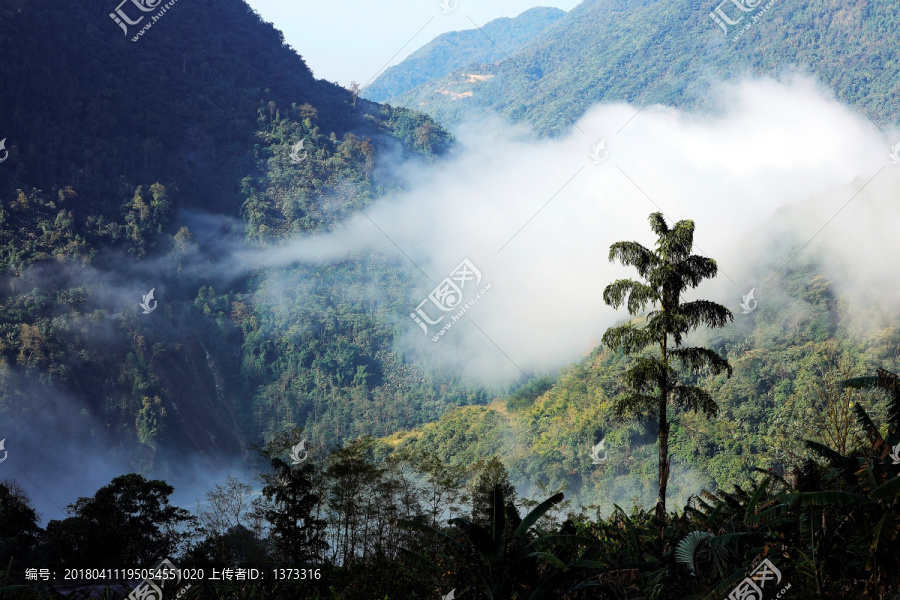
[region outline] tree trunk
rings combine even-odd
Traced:
[[[669,427],[667,416],[668,382],[667,377],[664,373],[660,382],[660,401],[658,409],[659,427],[658,437],[659,443],[659,458],[658,471],[659,475],[658,492],[658,500],[656,508],[657,517],[664,518],[666,514],[666,496],[669,467],[668,447]],[[667,336],[662,339],[661,350],[661,357],[664,369],[667,365]]]
[[[667,407],[665,399],[665,390],[663,390],[663,399],[660,403],[659,412],[659,463],[658,467],[659,471],[658,498],[656,509],[657,515],[662,519],[666,514],[666,500],[667,484],[669,473],[668,441],[669,433],[669,424],[667,420]]]

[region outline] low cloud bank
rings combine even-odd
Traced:
[[[480,271],[481,281],[463,289],[463,303],[448,313],[428,301],[422,307],[431,320],[446,319],[424,331],[409,314],[397,315],[409,325],[405,344],[456,364],[484,379],[506,379],[564,365],[597,344],[605,328],[625,316],[624,310],[614,311],[602,303],[602,289],[616,278],[634,276],[633,271],[607,262],[609,245],[618,240],[654,241],[646,217],[659,209],[672,221],[692,218],[697,225],[695,251],[718,259],[721,276],[697,291],[738,311],[742,296],[755,287],[758,300],[778,281],[766,282],[805,242],[814,241],[800,252],[828,251],[846,289],[875,285],[885,287],[884,297],[896,296],[897,286],[882,277],[900,251],[891,223],[897,223],[900,210],[890,199],[900,177],[889,156],[891,139],[808,79],[751,80],[718,88],[720,111],[714,115],[691,114],[662,106],[601,105],[590,110],[565,138],[537,141],[497,121],[469,124],[456,132],[461,145],[448,159],[430,167],[398,165],[408,191],[373,205],[332,234],[298,239],[264,255],[244,252],[234,256],[239,265],[314,263],[335,260],[352,252],[377,251],[417,265],[422,271],[422,289],[410,300],[410,314],[465,258]],[[436,343],[432,337],[488,283],[490,287]]]

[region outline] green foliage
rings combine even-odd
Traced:
[[[495,506],[497,502],[498,494],[502,494],[503,506],[507,503],[515,504],[516,498],[516,492],[514,487],[511,483],[506,469],[497,457],[492,457],[485,463],[475,468],[478,473],[471,493],[472,509],[471,522],[481,527],[490,527],[492,517],[495,513]]]
[[[508,398],[487,405],[487,392],[428,365],[411,364],[395,350],[396,320],[416,274],[383,258],[352,256],[331,265],[255,272],[225,289],[213,290],[203,258],[215,240],[179,222],[189,208],[244,219],[247,241],[267,251],[288,238],[330,231],[373,200],[394,193],[397,184],[381,163],[385,147],[418,160],[432,160],[449,146],[450,137],[428,117],[405,109],[351,101],[347,90],[316,79],[279,33],[240,2],[184,4],[135,49],[97,26],[95,2],[8,0],[0,10],[0,29],[9,49],[0,67],[0,96],[10,154],[0,185],[0,267],[7,292],[0,300],[0,418],[4,424],[33,417],[43,396],[71,395],[95,419],[73,422],[85,437],[115,431],[110,451],[151,467],[156,444],[210,449],[205,437],[238,449],[244,436],[290,437],[305,425],[323,462],[296,468],[283,461],[283,446],[268,458],[268,510],[220,522],[184,556],[201,564],[312,562],[326,571],[321,582],[225,583],[202,596],[224,598],[425,598],[456,586],[486,597],[721,597],[765,555],[778,565],[803,597],[880,597],[897,588],[900,475],[888,452],[900,442],[900,406],[895,377],[886,371],[838,389],[834,382],[881,367],[897,370],[899,331],[889,326],[859,334],[851,325],[853,309],[842,304],[816,268],[795,263],[783,273],[782,298],[759,308],[753,322],[695,336],[734,366],[729,380],[712,353],[684,347],[672,355],[687,374],[673,396],[681,408],[718,409],[718,421],[707,420],[705,410],[683,412],[671,427],[683,479],[672,484],[690,495],[708,481],[715,490],[693,499],[680,514],[614,511],[556,519],[562,494],[543,494],[523,519],[511,502],[514,482],[527,481],[605,505],[648,496],[657,431],[615,419],[615,397],[646,399],[661,391],[641,382],[676,379],[667,363],[599,349],[554,380],[535,380]],[[732,73],[816,54],[813,67],[845,99],[881,120],[895,119],[897,63],[881,30],[897,22],[896,5],[879,0],[860,10],[813,4],[782,5],[730,51],[706,51],[716,29],[708,20],[671,18],[680,7],[655,1],[627,7],[615,2],[588,2],[547,29],[543,43],[500,63],[466,70],[465,86],[480,92],[451,110],[487,104],[536,124],[543,133],[560,131],[596,99],[664,100],[683,107],[699,105],[686,83],[713,66]],[[134,474],[116,478],[93,497],[76,500],[67,519],[50,522],[40,536],[34,511],[12,485],[0,484],[0,556],[36,566],[135,567],[179,552],[194,521],[169,503],[172,487]],[[137,320],[136,297],[125,303],[93,285],[96,273],[149,272],[172,264],[159,321]],[[645,269],[650,281],[613,287],[611,298],[638,309],[648,302],[681,308],[672,270],[635,247],[622,244],[618,255]],[[724,313],[699,303],[694,310],[650,315],[612,340],[637,353],[661,332],[677,336]],[[824,15],[848,35],[822,41],[807,23]],[[41,597],[56,594],[10,584],[8,566],[0,596]],[[603,437],[611,451],[607,463],[592,465],[589,448]],[[659,252],[684,255],[686,235],[674,235]],[[674,275],[703,278],[710,264],[699,262]],[[434,421],[382,443],[361,436],[386,434]],[[302,139],[307,156],[297,165],[289,153]],[[430,106],[445,112],[454,87]],[[362,287],[373,284],[385,293],[377,302]],[[510,30],[512,52],[527,29]],[[467,33],[473,55],[487,48]],[[757,481],[748,465],[771,469]],[[659,89],[644,84],[677,73]]]
[[[753,26],[736,41],[728,40],[709,14],[717,5],[709,2],[651,0],[643,2],[586,0],[548,27],[527,46],[495,61],[472,62],[452,73],[447,72],[389,100],[393,104],[424,110],[449,127],[488,110],[532,127],[542,135],[566,134],[587,109],[600,102],[628,101],[639,107],[658,103],[690,110],[719,108],[709,89],[721,80],[734,81],[749,74],[766,77],[800,68],[833,89],[838,100],[853,106],[883,128],[897,123],[900,94],[894,83],[900,76],[900,64],[887,33],[900,27],[900,11],[892,0],[871,0],[861,7],[816,0],[801,3],[775,2],[768,11],[748,13],[743,23],[755,18]],[[837,27],[841,36],[822,35],[823,27]],[[400,74],[417,62],[395,67]]]
[[[159,434],[162,426],[162,421],[166,414],[165,410],[162,406],[161,399],[156,395],[152,399],[145,396],[143,399],[142,406],[138,412],[136,424],[135,426],[138,438],[141,443],[151,445],[155,441]]]
[[[35,544],[40,530],[38,526],[38,516],[32,507],[26,494],[13,480],[0,481],[0,564],[5,565],[14,560],[23,562],[27,559]]]
[[[365,101],[352,103],[349,91],[315,78],[282,36],[242,2],[226,2],[214,10],[186,4],[135,46],[121,43],[114,22],[98,27],[94,6],[19,1],[0,12],[0,28],[13,51],[0,67],[0,105],[27,107],[10,113],[3,132],[11,150],[0,184],[0,274],[9,293],[0,298],[0,417],[28,421],[43,395],[65,393],[83,408],[85,425],[77,434],[87,439],[111,431],[110,452],[131,458],[133,469],[153,467],[160,446],[217,452],[291,424],[309,425],[310,433],[333,442],[366,433],[383,434],[439,417],[449,406],[484,401],[484,391],[408,364],[394,350],[397,308],[411,286],[412,272],[378,257],[367,272],[360,257],[320,269],[300,267],[279,273],[252,273],[226,289],[213,290],[207,256],[215,255],[243,217],[246,242],[268,249],[289,237],[325,232],[398,186],[382,157],[431,160],[448,149],[451,137],[424,114]],[[150,317],[138,316],[137,299],[155,285],[161,308]],[[388,304],[378,304],[360,290],[373,276],[392,293]],[[189,227],[180,220],[195,213],[212,213],[228,224],[216,230],[195,217]],[[61,32],[35,47],[28,33],[46,28]],[[301,139],[306,146],[299,165],[290,159],[291,150]],[[294,296],[292,304],[270,294],[275,286]],[[41,69],[28,67],[40,55]]]
[[[506,407],[510,410],[519,410],[532,406],[535,400],[552,388],[556,378],[550,376],[546,376],[527,383],[510,395],[506,401]]]
[[[277,458],[272,458],[271,463],[273,472],[262,492],[268,503],[264,513],[267,520],[271,525],[271,533],[278,551],[289,561],[284,564],[295,565],[305,565],[314,564],[314,559],[318,557],[327,546],[323,533],[325,521],[315,517],[314,510],[320,498],[313,492],[311,474],[313,467],[309,464],[301,466],[292,466]]]
[[[309,546],[304,562],[317,570],[319,577],[275,581],[202,583],[202,594],[234,600],[262,595],[275,598],[418,598],[443,596],[453,588],[459,596],[498,600],[582,597],[592,598],[682,600],[686,598],[724,597],[764,560],[781,574],[766,583],[766,592],[787,589],[800,600],[826,597],[841,600],[882,597],[900,584],[900,484],[900,469],[885,452],[880,431],[869,432],[870,440],[845,455],[820,444],[813,447],[828,460],[795,462],[784,475],[774,470],[748,472],[748,484],[694,495],[681,511],[661,515],[635,507],[630,514],[617,506],[607,519],[586,509],[554,518],[553,509],[563,504],[562,492],[537,502],[525,516],[505,495],[502,483],[487,492],[490,502],[485,523],[458,517],[433,522],[428,501],[434,490],[424,475],[435,472],[432,457],[407,452],[374,459],[377,442],[361,439],[302,467],[290,467],[275,457],[262,477],[281,490],[268,496],[289,500],[271,505],[270,537],[257,539],[265,557],[258,563],[262,569],[284,565],[277,530],[300,504],[304,518],[322,514],[335,547]],[[218,532],[239,520],[247,496],[233,480],[208,497],[214,502],[200,522],[214,524],[214,514],[233,516],[206,530],[210,537],[176,560],[180,567],[226,565],[237,556],[204,559],[206,544],[252,539],[234,528],[225,540]],[[263,453],[280,452],[301,433],[293,430],[273,439]],[[107,538],[106,552],[132,552],[134,538]],[[884,370],[880,388],[892,393],[895,376]],[[124,496],[122,505],[106,506],[110,515],[135,508]],[[301,502],[296,505],[284,492],[294,486],[299,484]],[[3,585],[21,583],[21,567]],[[447,511],[454,500],[445,494],[439,510]],[[123,483],[120,477],[91,499]],[[468,485],[476,484],[480,475],[473,471]],[[457,492],[467,484],[457,479]],[[28,589],[39,598],[39,588]]]
[[[732,313],[722,305],[705,300],[682,302],[683,292],[718,274],[715,260],[692,254],[694,227],[693,221],[680,221],[670,229],[662,213],[652,213],[649,220],[657,239],[656,250],[652,251],[636,242],[617,242],[610,247],[609,260],[635,267],[643,281],[623,279],[608,285],[604,291],[604,301],[615,308],[625,304],[632,316],[642,315],[649,304],[655,309],[645,315],[646,322],[639,327],[632,322],[608,329],[602,340],[608,348],[634,357],[622,376],[625,391],[616,403],[616,415],[658,419],[659,463],[658,511],[664,514],[670,465],[668,408],[670,400],[676,409],[701,412],[710,418],[719,409],[710,394],[700,386],[681,383],[684,377],[706,373],[714,375],[725,373],[730,377],[733,371],[728,362],[711,349],[698,347],[681,347],[684,337],[701,326],[720,329],[733,319]],[[637,355],[651,347],[659,352],[659,356]],[[673,369],[673,363],[681,365],[680,372]],[[669,348],[670,338],[675,348]]]
[[[708,532],[702,531],[694,531],[689,534],[678,543],[675,551],[676,561],[687,566],[691,575],[695,575],[698,570],[697,566],[697,561],[704,547],[708,547],[709,540],[714,536]]]
[[[576,537],[570,533],[574,527],[569,521],[556,533],[550,534],[535,528],[535,524],[555,505],[563,501],[563,494],[559,493],[540,503],[523,518],[513,504],[505,496],[502,485],[497,485],[490,491],[491,505],[486,523],[481,524],[462,518],[451,519],[449,523],[452,527],[451,531],[432,530],[450,554],[460,561],[461,576],[447,584],[460,588],[475,598],[498,600],[525,597],[536,600],[557,597],[561,593],[578,589],[573,576],[577,576],[572,567],[587,565],[586,553],[577,554],[572,551],[579,546],[593,546],[593,540]]]
[[[181,529],[195,521],[186,510],[169,505],[169,497],[175,490],[163,481],[146,479],[137,473],[115,477],[111,483],[103,487],[92,498],[82,497],[67,508],[71,516],[63,520],[50,520],[44,535],[44,542],[55,563],[81,567],[102,564],[110,568],[149,564],[164,556],[172,555],[189,536]]]
[[[514,18],[502,18],[489,21],[479,28],[441,34],[411,54],[400,64],[388,68],[366,87],[363,93],[365,97],[378,102],[388,101],[428,81],[445,76],[457,69],[475,63],[494,63],[518,51],[526,45],[533,42],[545,29],[565,15],[563,11],[553,8],[538,7],[527,10]]]
[[[841,388],[840,381],[882,367],[897,372],[900,368],[900,334],[889,314],[873,314],[873,321],[887,324],[867,329],[858,328],[859,309],[847,299],[830,293],[816,296],[807,292],[829,274],[812,262],[792,266],[773,285],[771,296],[751,317],[737,320],[722,329],[697,332],[687,339],[687,344],[710,347],[728,359],[733,368],[733,376],[702,374],[687,380],[708,390],[719,408],[716,419],[708,419],[701,413],[682,411],[672,423],[671,438],[675,450],[668,492],[676,503],[684,503],[700,488],[717,489],[749,484],[749,467],[785,469],[787,465],[801,463],[809,454],[804,438],[847,452],[865,441],[865,431],[856,426],[852,404],[859,402],[879,428],[889,424],[888,401],[872,389]],[[504,398],[486,405],[455,409],[437,421],[388,438],[400,447],[431,453],[460,468],[498,454],[509,470],[511,481],[526,495],[536,494],[542,484],[548,490],[564,489],[576,505],[597,505],[608,515],[614,505],[651,504],[657,492],[652,483],[658,471],[656,432],[651,424],[616,419],[613,408],[615,398],[625,390],[620,376],[628,368],[628,357],[600,347],[578,363],[562,370],[553,386],[526,407],[510,411]],[[814,329],[816,308],[829,304],[829,327],[834,337],[820,341]],[[605,436],[609,460],[598,465],[591,464],[590,448]]]

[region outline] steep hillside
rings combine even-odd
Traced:
[[[300,56],[283,42],[282,35],[239,0],[175,4],[134,43],[131,38],[140,29],[133,25],[126,36],[109,15],[113,10],[105,0],[88,0],[73,8],[60,1],[39,3],[28,0],[9,0],[0,9],[0,35],[10,51],[0,68],[3,135],[12,154],[3,171],[2,192],[22,186],[77,186],[83,202],[98,210],[141,182],[177,182],[182,199],[175,206],[190,205],[237,215],[240,208],[238,172],[249,173],[255,166],[247,151],[260,127],[291,110],[291,105],[311,104],[316,110],[318,127],[341,138],[349,132],[374,136],[382,131],[393,135],[395,123],[369,102],[352,107],[349,92],[330,83],[315,80]],[[397,129],[398,137],[412,136]]]
[[[669,491],[679,506],[702,489],[730,488],[736,484],[744,485],[752,476],[751,466],[780,471],[806,456],[803,439],[811,439],[833,447],[849,448],[862,440],[854,429],[850,402],[859,401],[880,424],[886,415],[886,397],[839,389],[838,381],[884,368],[896,372],[900,369],[900,329],[893,325],[879,325],[861,334],[852,326],[859,310],[833,293],[828,277],[812,262],[790,268],[781,287],[785,300],[761,307],[752,321],[735,322],[712,336],[700,335],[687,344],[708,345],[730,361],[735,371],[730,380],[723,375],[702,377],[697,381],[712,393],[721,410],[711,421],[696,413],[679,413],[672,427],[674,457]],[[622,392],[620,377],[629,359],[599,347],[580,363],[562,371],[557,378],[535,381],[507,398],[455,410],[438,421],[385,439],[389,447],[434,453],[454,465],[466,465],[497,454],[508,467],[515,483],[539,497],[548,490],[563,489],[583,505],[597,504],[610,511],[614,503],[630,507],[635,500],[648,506],[654,500],[657,464],[656,430],[652,424],[616,419],[612,401]],[[600,463],[591,459],[592,448],[603,439],[605,449],[599,452]]]
[[[447,75],[459,68],[474,63],[494,63],[536,41],[544,30],[565,15],[564,11],[553,8],[536,7],[528,10],[514,18],[502,18],[491,21],[480,28],[442,34],[409,56],[400,64],[389,68],[362,91],[363,96],[374,101],[383,102],[403,94],[424,83]]]
[[[446,379],[424,377],[392,355],[392,331],[378,312],[363,300],[350,301],[332,276],[346,286],[365,276],[352,261],[329,269],[296,268],[288,273],[260,273],[250,266],[226,275],[211,267],[214,259],[247,243],[267,247],[288,236],[328,229],[396,184],[380,168],[383,154],[428,161],[448,146],[449,137],[425,115],[354,99],[348,90],[314,78],[300,56],[283,42],[282,35],[240,0],[179,2],[164,10],[158,0],[121,7],[134,26],[114,22],[115,2],[99,0],[80,2],[9,0],[0,5],[0,39],[7,50],[0,66],[0,139],[6,139],[0,167],[0,422],[8,444],[36,461],[71,452],[48,446],[38,431],[57,430],[59,443],[121,459],[130,466],[151,466],[165,452],[175,461],[196,453],[220,460],[239,454],[266,429],[318,420],[329,439],[375,431],[381,434],[441,415],[444,403],[468,403],[467,392]],[[279,286],[308,285],[305,305],[270,311],[265,294],[279,275]],[[393,281],[392,290],[401,295],[410,273],[386,263],[376,276]],[[361,413],[348,405],[369,400],[378,394],[380,413]],[[437,389],[448,384],[452,391],[436,401]]]
[[[706,93],[711,83],[747,74],[776,75],[797,71],[815,74],[822,83],[834,89],[838,99],[856,107],[881,126],[897,123],[900,94],[900,62],[893,47],[893,36],[884,34],[900,25],[900,6],[889,0],[873,0],[786,2],[762,3],[725,33],[709,15],[720,3],[706,0],[659,1],[587,0],[545,30],[539,40],[509,58],[502,58],[490,64],[471,64],[389,100],[393,104],[424,110],[447,126],[485,110],[494,110],[516,121],[529,122],[545,135],[562,131],[595,102],[623,100],[639,104],[658,103],[682,107],[709,107],[715,103]],[[740,10],[735,9],[725,15],[737,22]]]

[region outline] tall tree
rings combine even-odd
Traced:
[[[465,492],[463,486],[469,470],[465,467],[450,465],[444,462],[440,457],[433,453],[421,451],[411,456],[416,469],[423,478],[423,501],[431,521],[431,527],[437,527],[442,518],[454,518],[462,509],[462,505],[465,500]]]
[[[265,516],[271,525],[271,530],[277,549],[295,566],[316,563],[327,546],[323,534],[325,522],[315,516],[316,508],[319,502],[319,496],[314,493],[312,478],[314,469],[313,465],[292,466],[278,458],[273,458],[270,463],[274,472],[266,477],[267,483],[262,492],[266,500]]]
[[[11,558],[24,561],[34,545],[40,530],[38,526],[38,515],[32,507],[28,496],[19,484],[13,480],[0,481],[0,565],[6,566]]]
[[[196,521],[186,510],[169,505],[169,499],[175,488],[161,480],[148,480],[139,474],[133,473],[116,477],[91,498],[83,497],[67,507],[71,516],[61,521],[51,520],[46,527],[46,537],[61,563],[71,556],[71,565],[88,567],[98,565],[113,567],[140,565],[146,566],[162,557],[171,556],[191,536],[188,531]]]
[[[609,260],[635,267],[642,280],[620,279],[607,286],[604,292],[604,302],[615,308],[625,304],[632,317],[644,313],[648,304],[655,308],[644,316],[641,326],[634,321],[606,330],[602,342],[607,347],[634,357],[624,375],[626,391],[616,402],[616,415],[658,420],[659,474],[657,514],[664,515],[666,511],[666,492],[670,466],[668,405],[671,401],[676,409],[702,411],[709,418],[717,412],[718,406],[708,392],[698,386],[681,383],[681,375],[726,372],[731,377],[732,369],[727,361],[708,348],[682,346],[683,336],[703,325],[714,328],[723,327],[734,316],[722,305],[707,300],[681,301],[684,291],[717,274],[717,264],[713,259],[691,254],[695,225],[691,220],[681,220],[670,229],[662,213],[656,212],[649,216],[651,228],[658,237],[655,250],[651,250],[636,242],[617,242],[610,247]],[[657,358],[643,351],[652,347],[659,349]]]
[[[368,555],[378,502],[378,488],[385,480],[385,469],[375,463],[371,456],[372,438],[362,438],[332,451],[325,474],[330,484],[327,499],[330,532],[334,541],[333,559],[346,565],[357,559]]]
[[[206,494],[206,502],[203,507],[198,505],[197,516],[201,529],[207,536],[203,543],[197,546],[198,552],[229,565],[259,565],[265,557],[265,545],[262,540],[264,532],[264,516],[261,509],[262,503],[253,499],[255,494],[252,486],[243,482],[230,475],[224,484],[218,484]]]
[[[517,499],[517,493],[509,478],[509,473],[496,455],[485,462],[479,462],[474,469],[478,474],[472,485],[471,495],[472,511],[472,522],[483,527],[491,527],[492,517],[495,513],[494,506],[498,489],[506,503],[514,506]]]

